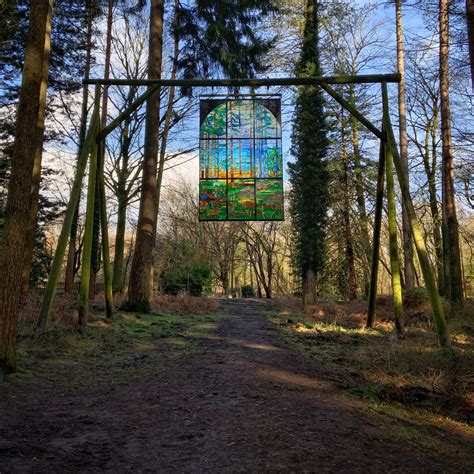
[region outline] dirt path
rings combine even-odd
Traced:
[[[314,377],[297,354],[281,340],[262,314],[257,303],[249,301],[226,301],[227,314],[216,332],[205,341],[199,354],[180,367],[164,381],[157,378],[90,391],[44,390],[10,399],[0,410],[0,472],[101,472],[105,471],[174,472],[463,472],[467,469],[442,459],[442,455],[404,444],[390,443],[390,420],[362,412],[362,404],[340,395],[322,381]]]

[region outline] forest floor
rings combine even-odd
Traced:
[[[163,313],[144,315],[119,314],[113,324],[97,320],[80,336],[53,328],[43,336],[34,338],[26,334],[20,344],[21,372],[0,385],[0,473],[19,472],[204,472],[471,472],[474,466],[473,431],[469,426],[442,416],[433,418],[395,408],[388,410],[378,398],[352,396],[357,394],[341,388],[333,376],[337,363],[334,349],[326,358],[315,352],[309,355],[301,343],[313,331],[313,345],[327,342],[334,330],[324,336],[322,328],[307,320],[301,324],[283,307],[250,300],[230,300],[222,302],[222,309],[212,313],[192,316]],[[347,367],[346,359],[340,358],[341,366]]]

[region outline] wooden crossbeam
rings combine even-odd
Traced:
[[[339,76],[304,77],[274,78],[224,79],[145,79],[141,80],[127,79],[85,79],[82,84],[88,84],[136,86],[154,86],[197,87],[258,87],[281,86],[300,86],[322,84],[346,84],[389,83],[396,83],[400,82],[401,78],[400,74],[396,73],[388,74],[357,75]]]

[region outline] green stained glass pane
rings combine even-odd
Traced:
[[[282,178],[283,174],[282,152],[281,141],[280,139],[255,139],[255,145],[254,160],[255,176],[258,178]]]
[[[229,180],[228,189],[228,204],[229,220],[253,220],[255,217],[255,183],[253,179],[244,179],[240,180]]]
[[[201,124],[201,138],[205,139],[214,138],[219,138],[226,137],[227,122],[226,121],[226,112],[227,110],[226,103],[222,103],[212,110],[204,119]]]
[[[256,180],[256,220],[283,220],[284,218],[283,183],[281,179],[276,180],[266,179],[264,180]]]
[[[227,216],[227,198],[226,196],[227,180],[200,180],[199,193],[199,217],[203,220],[226,220]]]

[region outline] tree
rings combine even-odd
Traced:
[[[242,228],[243,240],[245,241],[249,262],[252,266],[259,284],[264,290],[266,298],[271,298],[273,294],[274,273],[276,268],[278,232],[279,222],[271,222],[253,223],[248,223]]]
[[[39,115],[44,113],[45,102],[41,103],[41,87],[44,80],[44,59],[48,32],[51,27],[51,16],[52,0],[32,0],[30,7],[30,14],[28,38],[26,43],[25,56],[16,125],[16,131],[5,215],[4,228],[0,244],[0,266],[3,270],[0,276],[0,369],[8,373],[16,368],[16,324],[22,286],[23,254],[28,244],[28,236],[27,231],[31,222],[31,188],[33,169],[38,140],[38,132],[36,126]]]
[[[443,240],[444,252],[449,268],[448,279],[449,283],[448,294],[450,301],[457,306],[463,306],[463,291],[458,224],[456,212],[454,181],[454,161],[451,128],[451,115],[449,91],[449,6],[450,0],[439,0],[439,55],[440,67],[439,71],[440,83],[441,127],[442,151],[442,182]]]
[[[66,293],[72,293],[76,268],[78,268],[77,261],[79,258],[79,253],[76,248],[79,213],[79,205],[75,213],[69,238],[69,243],[65,275],[65,282],[64,289]],[[86,34],[85,55],[84,70],[83,75],[84,79],[89,79],[92,62],[93,30],[94,7],[92,0],[87,0],[87,27]],[[80,154],[84,144],[87,128],[88,104],[89,88],[87,84],[83,84],[82,100],[78,149],[78,155]]]
[[[408,142],[406,118],[405,76],[405,65],[403,35],[402,10],[402,0],[396,0],[396,27],[397,49],[397,68],[402,78],[398,84],[399,133],[400,147],[400,156],[407,184],[409,182],[408,159]],[[404,279],[406,288],[413,288],[415,285],[415,273],[413,261],[413,249],[412,238],[408,216],[405,206],[402,205],[402,226],[403,238],[404,260]]]
[[[117,209],[113,271],[113,289],[115,293],[122,293],[125,283],[125,243],[127,208],[139,192],[139,186],[142,156],[141,149],[141,139],[143,135],[144,114],[142,110],[137,110],[118,127],[118,137],[112,136],[113,140],[108,139],[108,154],[111,159],[111,167],[107,169],[106,182],[117,202]],[[126,7],[121,13],[123,23],[121,27],[122,35],[117,31],[114,35],[113,48],[117,60],[111,71],[114,78],[124,74],[129,78],[138,79],[143,79],[146,74],[145,54],[146,50],[146,22],[142,15],[130,16]],[[125,90],[121,88],[117,91],[118,97],[110,97],[115,107],[121,111],[135,101],[139,94],[139,88],[134,86]]]
[[[429,48],[414,46],[413,51],[407,56],[409,73],[406,77],[406,83],[409,100],[407,108],[410,128],[409,140],[417,150],[422,162],[426,180],[421,187],[427,192],[431,216],[431,229],[426,236],[432,236],[437,274],[438,288],[440,294],[445,295],[445,270],[443,260],[443,246],[441,234],[441,215],[437,191],[437,186],[439,170],[438,154],[439,136],[439,83],[438,64],[435,60],[427,61],[427,56],[431,56]]]
[[[184,78],[193,78],[206,77],[211,73],[223,73],[226,77],[237,78],[244,78],[251,77],[266,70],[266,65],[263,59],[270,49],[274,42],[274,38],[261,31],[263,20],[268,16],[278,11],[277,3],[273,0],[222,0],[218,2],[208,1],[198,1],[185,5],[185,2],[180,2],[176,26],[179,30],[179,36],[186,46],[183,50],[179,63],[179,68]]]
[[[42,163],[42,144],[54,142],[63,144],[67,139],[76,140],[74,136],[69,133],[68,126],[70,122],[74,130],[75,118],[76,92],[81,88],[81,72],[85,53],[87,10],[84,0],[56,0],[55,4],[51,35],[51,49],[49,63],[48,91],[45,115],[39,117],[38,128],[45,127],[44,140],[37,146],[32,187],[32,221],[28,233],[29,242],[41,233],[36,232],[36,201],[41,205],[45,202],[45,196],[38,199],[42,186],[40,186],[42,176],[52,171]],[[18,100],[19,89],[28,23],[29,0],[21,0],[14,2],[8,2],[9,8],[6,13],[6,24],[0,27],[5,36],[1,40],[0,46],[2,59],[0,63],[0,75],[2,79],[2,93],[0,99],[3,115],[0,124],[1,148],[0,152],[0,169],[3,174],[0,187],[4,188],[4,183],[8,181],[11,163],[12,146],[15,129],[16,104]],[[30,251],[33,245],[24,253],[23,283],[28,281],[32,255]],[[0,189],[0,208],[4,206],[5,199]],[[35,248],[42,242],[35,242]],[[46,86],[41,93],[46,94]],[[46,119],[46,125],[40,125]]]
[[[303,87],[299,92],[296,101],[292,140],[292,152],[295,157],[295,163],[289,164],[290,177],[292,188],[290,195],[291,207],[295,236],[295,263],[302,281],[303,299],[305,303],[314,303],[317,296],[317,277],[324,265],[325,250],[324,245],[328,205],[329,207],[328,186],[329,178],[326,161],[328,144],[326,120],[322,92],[318,87]],[[296,69],[296,75],[300,77],[321,75],[318,38],[319,31],[318,6],[317,0],[307,0],[305,4],[305,23],[300,61]]]
[[[466,0],[466,16],[468,32],[469,51],[470,61],[471,76],[472,86],[474,92],[474,0]]]
[[[369,234],[369,221],[367,207],[368,199],[375,188],[376,164],[364,147],[368,132],[352,114],[347,121],[340,111],[340,106],[336,102],[328,101],[329,113],[340,123],[332,133],[334,137],[331,148],[332,182],[330,186],[330,194],[332,198],[331,208],[335,210],[328,223],[328,243],[334,240],[340,254],[344,253],[343,257],[326,264],[324,276],[325,284],[334,288],[334,282],[330,282],[330,277],[338,269],[338,286],[346,296],[349,288],[351,260],[359,261],[361,268],[356,270],[356,274],[364,277],[359,286],[364,289],[362,293],[367,299],[369,291],[371,251],[371,238]],[[359,75],[381,57],[383,43],[379,28],[370,21],[375,7],[372,3],[359,7],[347,2],[338,2],[329,6],[326,14],[329,18],[324,25],[324,41],[321,49],[323,61],[334,75]],[[345,97],[348,102],[367,116],[372,113],[374,103],[370,90],[364,85],[352,85],[337,87],[338,93]],[[348,219],[353,204],[357,210],[352,219]],[[347,240],[344,252],[339,244],[340,239]],[[350,130],[346,131],[342,125],[343,121],[348,123]],[[345,135],[350,135],[350,147],[347,147]],[[344,164],[338,164],[345,155]],[[343,144],[347,149],[343,154]],[[347,171],[340,176],[345,167]],[[345,213],[344,219],[338,217]],[[356,203],[352,203],[354,194]],[[344,229],[335,228],[342,225]],[[352,246],[354,254],[351,258]],[[340,194],[346,189],[345,195]],[[336,134],[341,129],[340,135]],[[353,229],[353,239],[351,235]]]
[[[94,207],[94,221],[92,246],[91,269],[90,288],[89,293],[92,298],[96,291],[96,283],[97,275],[100,269],[101,259],[101,244],[100,240],[101,220],[100,198],[99,185],[99,180],[97,177]],[[114,0],[107,0],[107,24],[105,44],[104,79],[109,79],[110,75],[110,70],[112,43],[112,27],[114,15]],[[102,93],[102,100],[100,130],[105,128],[107,120],[109,88],[108,85],[104,85]],[[98,168],[98,177],[100,167],[104,167],[105,153],[105,149],[101,146],[101,152],[98,158],[100,165]]]
[[[155,244],[155,234],[157,215],[157,176],[158,156],[160,93],[159,89],[150,98],[147,103],[145,131],[145,141],[140,206],[135,247],[128,290],[128,306],[130,310],[139,311],[150,311],[150,305],[149,301],[153,290],[153,256]],[[150,8],[150,23],[148,73],[148,79],[157,79],[161,78],[164,7],[164,0],[152,0]]]

